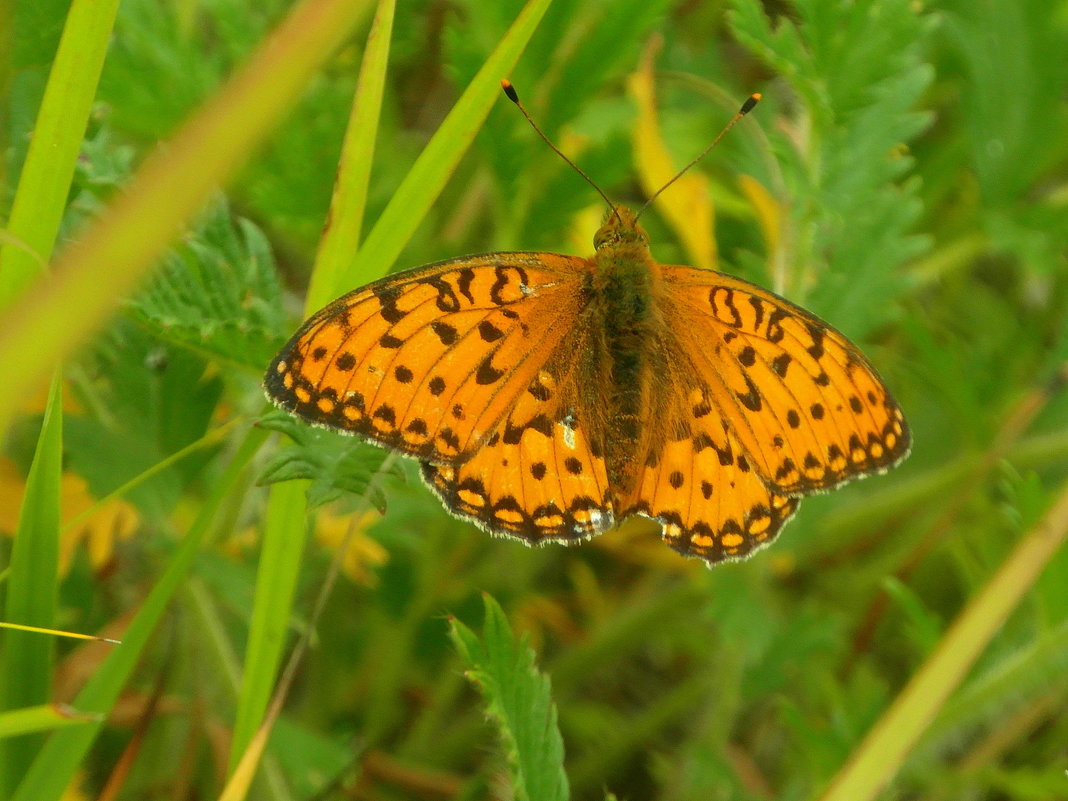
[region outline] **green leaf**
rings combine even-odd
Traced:
[[[110,38],[119,0],[80,0],[72,3],[35,123],[31,141],[20,177],[19,187],[6,226],[13,240],[0,246],[0,310],[21,295],[51,257],[83,136]]]
[[[0,248],[0,309],[4,310],[22,296],[50,259],[63,216],[83,135],[93,103],[118,4],[117,0],[78,0],[70,6],[36,117]],[[61,370],[54,365],[44,422],[28,478],[12,553],[5,611],[11,621],[51,628],[56,615],[63,436]],[[0,710],[42,704],[50,698],[55,642],[48,636],[12,631],[6,634],[0,672]],[[45,3],[32,12],[22,3],[17,13],[23,24],[37,14],[30,38],[21,37],[15,63],[34,63],[42,51],[50,50],[54,23],[59,21],[56,4]],[[6,742],[0,757],[0,795],[8,796],[12,784],[20,780],[42,744],[39,735]],[[10,23],[17,11],[9,5],[0,26]],[[19,370],[19,359],[6,362],[10,370]],[[9,133],[5,119],[3,136],[5,147]],[[32,347],[28,358],[38,358]],[[26,47],[32,40],[38,47]],[[0,422],[0,434],[7,428]]]
[[[610,4],[584,2],[580,0],[556,0],[514,71],[508,74],[537,123],[555,141],[563,129],[589,110],[590,102],[600,87],[632,70],[642,46],[669,11],[666,0],[618,0]],[[499,246],[505,249],[556,247],[577,211],[599,201],[591,187],[543,144],[512,104],[502,104],[492,112],[479,136],[480,149],[490,161],[500,203],[493,203]],[[467,14],[457,18],[445,31],[454,80],[461,85],[475,72],[484,54],[504,29],[512,3],[495,3],[489,6],[476,0],[466,0]],[[612,176],[603,162],[610,161],[615,168],[626,164],[622,147],[608,152],[599,143],[582,151],[581,166],[600,185]],[[604,115],[595,115],[597,134],[603,133]]]
[[[926,606],[922,598],[907,585],[894,577],[887,577],[882,584],[889,597],[895,601],[897,606],[908,622],[906,633],[915,652],[922,655],[930,652],[935,647],[944,631],[943,621]]]
[[[1051,760],[1054,764],[1035,766],[1024,766],[1007,769],[991,768],[983,771],[983,788],[994,797],[994,792],[1004,798],[1010,798],[1014,801],[1047,801],[1052,798],[1063,797],[1067,778],[1062,764],[1063,760]]]
[[[996,730],[1014,710],[1039,698],[1068,694],[1063,677],[1068,674],[1068,620],[1062,619],[1049,629],[1040,632],[1032,641],[1007,643],[998,654],[987,656],[986,662],[946,704],[924,737],[925,747],[936,743],[938,747],[951,748],[959,741],[960,731]],[[1063,593],[1064,572],[1057,573],[1050,568],[1045,577],[1058,581]]]
[[[268,507],[257,574],[255,595],[231,744],[229,771],[233,771],[261,722],[270,699],[286,642],[300,562],[304,546],[307,515],[298,493],[303,489],[298,483],[273,488],[268,500]]]
[[[994,207],[1002,206],[1028,190],[1039,174],[1064,155],[1058,135],[1066,121],[1064,105],[1053,100],[1061,91],[1068,64],[1068,53],[1063,46],[1064,25],[1049,25],[1050,6],[1042,0],[977,4],[952,0],[945,4],[944,20],[947,43],[956,52],[953,66],[963,72],[959,102],[963,125],[981,187]]]
[[[822,795],[820,801],[860,801],[874,798],[897,771],[937,713],[942,710],[951,693],[958,688],[965,676],[1068,537],[1068,483],[1057,490],[1047,515],[1021,539],[982,588],[951,624],[933,652],[872,728]]]
[[[160,341],[142,328],[121,317],[98,339],[87,363],[87,370],[95,380],[78,382],[72,395],[93,414],[68,414],[65,433],[67,459],[73,470],[87,480],[94,494],[99,498],[154,467],[160,461],[201,439],[207,433],[225,387],[219,371],[211,371],[203,358],[186,347],[176,347]],[[212,448],[155,474],[131,492],[128,498],[149,516],[167,514],[188,483],[195,480],[212,456]]]
[[[160,265],[142,290],[131,298],[128,305],[135,317],[163,338],[192,348],[225,362],[234,362],[258,372],[282,344],[281,333],[285,328],[280,286],[269,244],[260,229],[247,220],[233,220],[223,196],[216,196],[215,200],[200,217],[197,225],[184,242],[166,252]]]
[[[259,420],[260,427],[286,434],[295,446],[282,448],[271,458],[263,469],[259,481],[264,484],[301,479],[310,480],[307,492],[308,507],[312,509],[338,499],[346,493],[366,498],[380,511],[385,511],[385,499],[380,489],[371,482],[382,469],[390,455],[388,451],[372,446],[354,438],[310,426],[284,411],[274,409]]]
[[[10,368],[8,381],[0,382],[0,428],[6,428],[18,406],[64,356],[78,347],[111,313],[117,300],[127,294],[151,267],[184,222],[200,209],[212,191],[241,165],[281,115],[294,102],[305,84],[345,39],[364,4],[345,0],[308,0],[297,5],[237,75],[192,117],[170,143],[146,160],[105,214],[79,238],[77,245],[66,248],[52,277],[27,291],[37,294],[13,305],[0,319],[0,360]]]
[[[450,633],[459,652],[470,667],[466,674],[483,695],[488,713],[498,726],[507,753],[515,796],[520,801],[563,801],[569,797],[567,777],[563,770],[564,748],[557,722],[556,708],[552,701],[549,678],[536,670],[535,655],[525,639],[516,639],[499,604],[488,594],[483,594],[485,613],[483,637],[479,637],[458,620],[452,618]]]
[[[381,111],[395,7],[395,0],[380,0],[368,39],[338,167],[328,220],[321,237],[305,303],[305,314],[310,314],[344,292],[346,288],[343,270],[350,262],[351,254],[358,252]]]
[[[297,799],[311,799],[323,792],[324,778],[344,775],[345,771],[351,769],[355,757],[353,743],[338,733],[325,734],[315,730],[312,724],[303,721],[297,722],[283,715],[277,720],[271,737],[270,752],[278,761],[288,781],[291,797]]]
[[[733,0],[730,21],[734,34],[752,53],[781,73],[798,96],[802,107],[793,113],[804,135],[771,134],[776,152],[781,158],[793,252],[787,254],[791,271],[777,289],[798,302],[812,286],[807,306],[852,336],[861,337],[892,318],[895,298],[907,289],[901,265],[930,246],[927,240],[910,233],[922,211],[918,182],[907,178],[914,161],[900,149],[927,125],[928,116],[914,110],[933,78],[933,70],[924,60],[924,47],[932,27],[932,19],[917,12],[907,0],[799,1],[797,22],[780,17],[773,26],[756,0]]]

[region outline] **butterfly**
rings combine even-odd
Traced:
[[[589,258],[541,252],[496,252],[437,262],[388,276],[336,299],[305,322],[268,367],[263,385],[271,402],[315,425],[355,435],[420,461],[422,477],[450,513],[496,535],[511,536],[533,545],[586,540],[637,514],[656,520],[669,547],[712,564],[742,558],[771,542],[798,507],[800,498],[891,467],[907,455],[911,439],[904,415],[875,370],[854,344],[818,317],[763,288],[724,273],[656,262],[635,212],[610,204]]]

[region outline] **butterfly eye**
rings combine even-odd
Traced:
[[[619,238],[617,229],[613,226],[609,225],[603,225],[596,233],[594,237],[594,245],[596,250],[600,250],[606,246],[618,241]]]

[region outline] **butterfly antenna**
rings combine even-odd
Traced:
[[[537,125],[520,100],[512,83],[506,79],[502,79],[501,84],[503,90],[507,97],[515,104],[534,130],[552,150],[583,178],[586,182],[590,184],[604,200],[622,225],[622,221],[613,203],[598,185],[571,159],[560,150]]]
[[[732,128],[747,114],[753,109],[762,97],[760,93],[752,93],[744,102],[740,108],[724,127],[707,148],[687,164],[653,194],[641,208],[635,217],[636,220],[655,200],[662,193],[709,153]]]

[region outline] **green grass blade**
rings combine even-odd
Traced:
[[[385,84],[396,0],[380,0],[367,42],[338,168],[329,217],[321,237],[305,305],[305,315],[310,314],[350,288],[345,271],[352,263],[352,256],[358,251]]]
[[[500,82],[512,69],[552,0],[530,0],[466,89],[404,179],[357,254],[354,265],[346,272],[358,285],[385,275],[445,185],[454,168],[471,143],[500,94]]]
[[[820,801],[864,801],[876,798],[883,786],[892,778],[950,695],[958,686],[981,653],[1028,591],[1032,589],[1040,574],[1068,537],[1068,489],[1066,485],[1045,518],[1023,539],[981,591],[957,618],[936,649],[876,724],[839,773]]]
[[[27,734],[46,732],[61,728],[69,727],[100,720],[101,715],[87,715],[79,713],[66,707],[49,704],[34,706],[0,713],[0,740]]]
[[[277,674],[286,639],[305,537],[306,517],[305,497],[306,481],[291,481],[273,485],[270,490],[257,577],[254,602],[231,748],[229,770],[233,770],[263,718]]]
[[[8,235],[24,247],[11,242],[0,245],[0,309],[5,308],[25,290],[49,260],[65,207],[82,139],[96,91],[119,2],[115,0],[75,0],[70,7],[39,111],[7,225]]]
[[[557,723],[557,713],[551,697],[550,680],[536,669],[535,655],[524,640],[517,640],[510,629],[504,612],[492,597],[484,594],[485,617],[483,637],[479,637],[457,620],[451,619],[451,635],[457,648],[470,667],[466,674],[477,686],[485,699],[488,713],[498,725],[507,751],[515,797],[521,801],[563,801],[569,797],[567,777],[563,769],[564,747]]]
[[[70,6],[37,117],[7,225],[8,241],[0,246],[0,310],[7,307],[22,294],[49,259],[64,211],[83,135],[96,92],[119,1],[76,0]],[[42,427],[28,479],[11,558],[5,613],[11,622],[48,627],[54,626],[57,603],[63,416],[61,398],[61,377],[58,371],[53,376]],[[50,699],[55,640],[37,633],[8,631],[0,671],[0,709],[18,709],[42,704]],[[25,736],[5,743],[0,755],[0,795],[7,796],[41,746],[41,736]]]
[[[43,423],[28,478],[12,551],[6,598],[5,615],[10,622],[43,627],[54,627],[57,606],[62,450],[61,378],[57,375],[53,379]],[[55,642],[53,637],[24,631],[8,630],[5,634],[5,645],[0,662],[0,708],[7,710],[39,705],[50,701]],[[15,785],[41,743],[40,738],[33,735],[4,743],[1,795]]]
[[[212,190],[227,180],[299,95],[308,78],[340,45],[362,13],[363,4],[349,0],[307,0],[296,7],[237,75],[184,126],[169,144],[147,160],[131,183],[93,227],[59,259],[52,281],[32,287],[0,320],[0,361],[8,367],[8,379],[0,384],[0,431],[5,430],[18,404],[40,383],[49,370],[107,317],[121,297],[133,287],[189,216],[202,206]]]
[[[74,706],[81,710],[104,713],[111,709],[140,658],[142,652],[172,598],[187,575],[206,535],[224,502],[231,496],[248,464],[268,436],[268,431],[252,428],[201,508],[198,516],[181,542],[163,573],[122,636],[123,643],[116,647],[88,681],[75,700]],[[103,724],[91,724],[55,733],[40,750],[11,801],[53,801],[59,799],[79,768]]]

